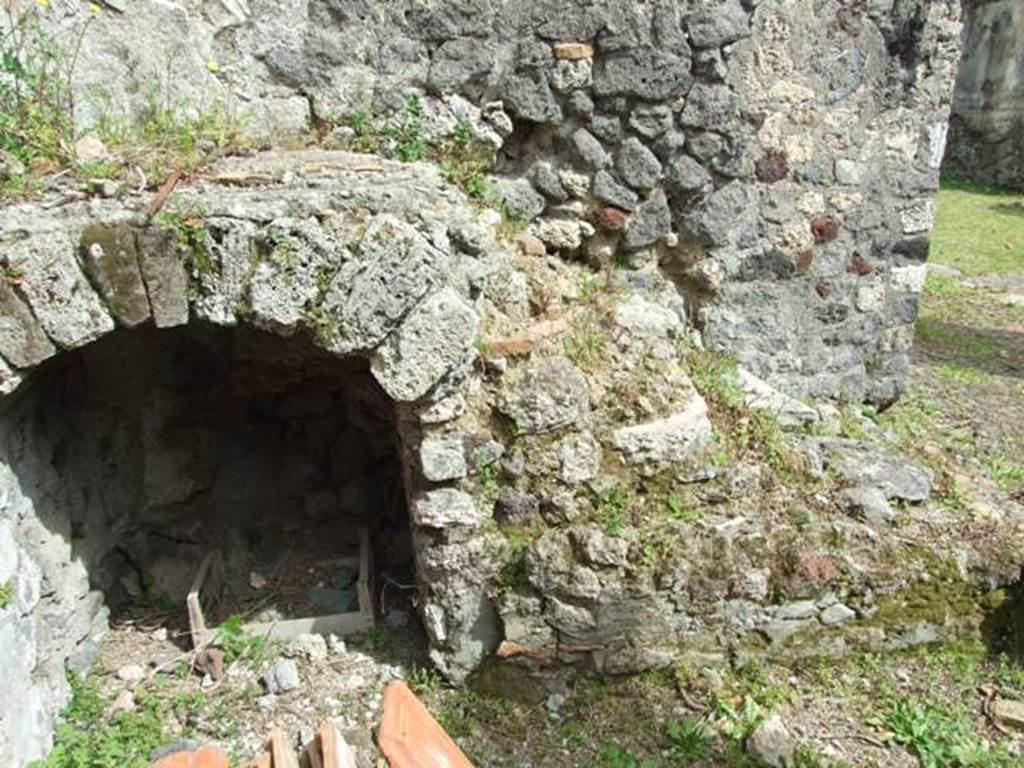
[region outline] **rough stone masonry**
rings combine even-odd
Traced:
[[[969,177],[1001,185],[1024,188],[1024,28],[1024,6],[1013,0],[975,0],[965,4],[965,24],[963,40],[963,55],[956,86],[947,158],[951,168]]]
[[[76,72],[77,118],[84,128],[106,110],[141,108],[149,91],[184,111],[223,101],[248,116],[250,129],[274,137],[305,129],[309,123],[342,124],[352,115],[399,111],[410,94],[423,99],[427,130],[444,134],[461,116],[479,120],[495,149],[510,210],[528,219],[552,252],[595,260],[657,261],[687,297],[689,315],[710,345],[730,351],[749,369],[792,394],[889,403],[898,395],[905,375],[924,263],[959,48],[959,0],[656,0],[633,2],[581,0],[388,0],[181,0],[166,3],[141,0],[101,14],[87,26]],[[77,32],[81,4],[65,0],[69,36]]]
[[[570,669],[611,674],[667,665],[684,656],[712,664],[764,654],[800,657],[861,645],[891,649],[954,634],[976,621],[975,595],[1012,581],[1020,550],[1010,533],[967,541],[931,533],[943,512],[927,506],[931,474],[871,445],[822,435],[795,439],[810,475],[841,485],[814,510],[791,509],[799,494],[755,464],[713,462],[716,426],[689,376],[696,340],[738,357],[746,390],[796,426],[820,417],[793,395],[890,403],[902,387],[920,290],[959,37],[957,0],[681,0],[644,3],[217,0],[199,3],[136,2],[100,14],[86,30],[75,87],[84,95],[102,89],[107,108],[132,108],[139,81],[163,84],[183,111],[220,99],[247,113],[269,142],[317,118],[346,140],[345,115],[397,112],[416,95],[428,135],[444,136],[463,123],[493,149],[505,214],[473,206],[433,168],[341,152],[273,152],[225,160],[182,189],[170,209],[194,227],[186,233],[146,220],[149,193],[112,200],[47,200],[8,207],[0,221],[0,257],[20,278],[0,284],[0,385],[7,396],[0,468],[0,583],[12,578],[14,597],[0,613],[0,654],[12,660],[10,695],[0,701],[0,754],[17,762],[44,752],[68,690],[63,667],[85,668],[106,625],[103,603],[75,550],[74,524],[89,494],[65,485],[46,458],[55,451],[45,430],[29,429],[34,383],[48,359],[136,325],[249,324],[287,339],[306,333],[326,352],[362,360],[395,407],[416,560],[420,611],[435,663],[448,675],[510,690],[509,668],[543,679]],[[503,236],[510,218],[526,221],[529,246],[520,254]],[[697,520],[668,489],[715,507]],[[744,501],[767,487],[779,498],[761,508]],[[83,99],[76,117],[86,130],[98,107]],[[898,544],[884,537],[888,526],[906,518]]]

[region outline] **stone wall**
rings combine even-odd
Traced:
[[[1024,188],[1024,77],[1024,6],[1014,0],[965,0],[965,24],[963,36],[963,55],[956,85],[947,160],[950,169],[974,179],[1005,186]]]
[[[897,648],[978,631],[985,604],[998,607],[1020,572],[1024,513],[1011,506],[982,521],[930,504],[932,474],[873,444],[838,438],[835,409],[800,404],[746,372],[731,374],[695,344],[682,297],[653,260],[603,271],[540,252],[530,236],[511,243],[500,212],[472,204],[431,165],[397,163],[366,155],[308,149],[225,159],[180,190],[155,221],[151,192],[113,200],[48,199],[5,208],[0,224],[0,384],[5,428],[0,460],[0,581],[13,595],[0,610],[0,647],[14,681],[0,703],[0,760],[19,766],[45,751],[68,692],[64,668],[85,669],[106,626],[105,578],[85,544],[109,545],[108,537],[88,538],[75,523],[84,508],[106,519],[138,498],[131,481],[106,473],[101,502],[66,480],[67,452],[50,423],[61,411],[43,389],[50,364],[98,342],[112,349],[126,329],[148,326],[151,334],[185,325],[252,328],[281,338],[281,355],[301,336],[325,354],[354,361],[374,377],[383,402],[394,410],[418,586],[417,604],[434,663],[449,677],[532,700],[576,674],[617,674],[676,664],[716,665],[763,656],[800,658],[861,648]],[[777,414],[763,423],[733,399],[745,393],[750,406]],[[101,456],[104,430],[100,423],[81,440],[94,440]],[[777,422],[798,430],[789,436],[768,429]],[[690,379],[718,398],[709,405]]]
[[[345,122],[352,117],[400,112],[411,95],[420,99],[427,134],[442,136],[465,117],[496,153],[500,186],[513,212],[528,219],[550,251],[594,261],[658,261],[686,295],[689,315],[711,345],[729,350],[750,369],[793,394],[891,403],[903,384],[923,270],[958,50],[958,0],[663,0],[633,3],[553,0],[461,0],[452,2],[336,0],[181,0],[116,4],[89,21],[75,75],[77,121],[86,127],[106,111],[139,109],[150,98],[188,112],[222,101],[246,115],[251,130],[272,139],[315,124],[343,143],[353,137]],[[65,24],[79,30],[78,3],[64,0]]]

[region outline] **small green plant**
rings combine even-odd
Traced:
[[[473,139],[472,128],[468,120],[459,118],[452,133],[452,141],[455,147],[461,151],[467,151],[470,147]]]
[[[737,361],[729,356],[716,352],[700,350],[689,350],[686,355],[687,368],[695,386],[706,399],[727,410],[738,411],[744,407],[744,393],[739,381]]]
[[[672,720],[667,723],[665,731],[670,747],[670,754],[673,760],[682,765],[705,759],[709,756],[712,742],[712,736],[702,722],[692,717],[685,717],[678,720]]]
[[[720,698],[716,702],[716,708],[722,718],[721,733],[733,741],[741,741],[747,738],[765,718],[765,713],[754,697],[749,695],[743,697],[739,704]]]
[[[69,679],[72,691],[72,699],[57,728],[52,751],[45,759],[32,763],[30,768],[147,768],[151,753],[168,742],[172,737],[165,726],[166,718],[158,699],[144,688],[137,689],[135,693],[136,710],[108,716],[109,701],[102,696],[94,684],[72,675]]]
[[[290,287],[294,284],[294,270],[300,264],[301,258],[300,242],[296,238],[276,230],[270,233],[270,240],[272,247],[269,260],[278,268],[283,285]]]
[[[605,745],[601,750],[599,755],[601,768],[660,768],[660,762],[653,758],[640,758],[631,750],[625,750],[617,745]]]
[[[39,159],[55,163],[68,162],[72,151],[74,102],[70,86],[75,52],[65,50],[45,31],[43,15],[48,11],[48,3],[4,3],[6,17],[0,25],[0,89],[0,148],[26,163]],[[83,36],[88,22],[80,29]]]
[[[965,711],[940,706],[927,701],[905,698],[899,698],[890,701],[882,715],[869,722],[890,732],[894,741],[911,749],[918,757],[923,768],[971,768],[977,766],[996,766],[1001,764],[1001,756],[995,751],[976,733],[971,720]]]
[[[601,492],[597,495],[595,512],[596,520],[604,532],[609,535],[616,535],[620,534],[628,521],[628,514],[634,500],[634,493],[629,487],[622,485],[615,485]]]
[[[673,492],[669,492],[665,497],[664,504],[667,517],[671,520],[690,523],[700,520],[701,516],[700,510],[687,506],[679,495]]]
[[[500,478],[499,469],[496,461],[492,458],[481,456],[476,460],[476,475],[483,492],[484,497],[488,504],[494,504],[499,496],[500,490]]]
[[[0,610],[3,610],[12,604],[14,596],[14,588],[12,579],[8,579],[0,585]]]
[[[193,280],[199,280],[215,271],[207,249],[208,232],[205,221],[205,213],[200,207],[180,208],[175,207],[159,212],[154,218],[155,222],[173,233],[179,246],[186,256],[186,263]]]
[[[527,582],[528,566],[527,556],[530,546],[536,535],[534,530],[528,527],[509,526],[503,532],[500,546],[501,566],[496,576],[496,583],[501,587],[507,589],[513,589]]]
[[[403,103],[401,122],[387,131],[388,136],[394,141],[394,151],[397,158],[404,162],[416,162],[426,159],[430,145],[425,135],[422,119],[422,104],[418,96],[413,95],[406,98]]]
[[[390,647],[392,640],[385,625],[379,624],[375,624],[369,631],[367,635],[367,642],[371,649],[377,651],[383,651]]]
[[[564,342],[564,348],[566,356],[580,367],[590,369],[599,366],[607,357],[607,348],[608,340],[598,325],[593,313],[585,312],[572,320],[572,330]]]
[[[237,614],[233,614],[223,621],[216,631],[214,643],[222,649],[224,653],[225,661],[230,664],[239,661],[245,661],[253,665],[258,665],[269,656],[270,647],[266,639],[252,634],[246,631],[241,617]]]
[[[439,690],[445,686],[445,679],[436,669],[424,667],[416,666],[411,669],[408,679],[408,684],[417,694],[421,695],[433,692]]]
[[[1006,491],[1012,490],[1019,486],[1024,485],[1024,463],[1014,460],[1003,454],[996,454],[984,458],[981,462],[991,478],[1001,490]]]

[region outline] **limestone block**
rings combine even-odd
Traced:
[[[612,442],[628,463],[636,465],[664,465],[678,463],[693,456],[709,444],[712,436],[712,428],[707,413],[707,405],[703,398],[695,393],[685,409],[669,417],[642,424],[621,428],[613,433]]]
[[[569,360],[561,357],[534,360],[522,370],[513,375],[499,399],[499,410],[514,421],[519,431],[530,433],[543,433],[576,423],[589,413],[589,393],[586,378]]]
[[[414,523],[425,527],[442,529],[454,526],[475,527],[482,523],[486,517],[485,513],[477,504],[473,498],[464,492],[448,488],[442,488],[424,493],[413,501],[412,518]]]
[[[445,288],[426,299],[412,311],[395,333],[373,354],[371,365],[373,375],[392,398],[404,402],[416,401],[425,395],[460,363],[467,361],[473,351],[479,320],[475,311],[452,288]]]
[[[57,345],[66,349],[81,347],[99,338],[114,329],[114,322],[103,302],[80,269],[75,254],[79,245],[73,231],[58,230],[39,234],[17,244],[7,258],[20,265],[23,275],[18,288],[26,298],[41,326]]]
[[[7,280],[0,280],[0,354],[13,365],[19,368],[30,368],[55,354],[56,350],[29,308],[16,293],[13,286]]]

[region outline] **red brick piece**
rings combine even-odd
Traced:
[[[618,231],[622,229],[628,219],[628,214],[620,209],[612,206],[605,206],[600,209],[599,214],[599,223],[602,228],[607,231]]]
[[[392,768],[474,768],[464,754],[403,681],[394,681],[385,688],[383,700],[383,716],[378,735],[378,745]]]
[[[759,181],[766,183],[774,183],[784,179],[789,175],[788,160],[788,156],[783,152],[775,152],[764,155],[756,164],[755,167],[756,176]]]
[[[177,752],[162,758],[152,765],[151,768],[229,768],[229,763],[225,754],[218,748],[211,746],[205,746],[198,750]]]
[[[811,221],[811,231],[816,243],[823,244],[835,240],[842,226],[840,221],[834,217],[824,216],[818,216]]]
[[[873,269],[869,263],[864,258],[858,254],[856,254],[851,258],[849,271],[859,276],[865,276],[871,273]]]

